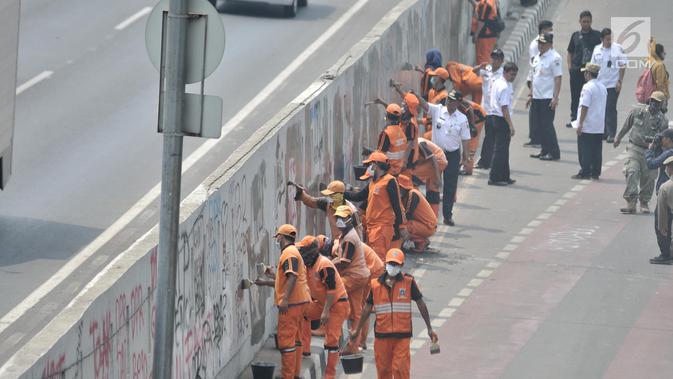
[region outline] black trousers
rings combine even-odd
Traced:
[[[493,119],[494,120],[492,128],[495,138],[495,147],[489,177],[490,181],[506,181],[510,180],[509,151],[511,136],[508,124],[503,117],[494,116]]]
[[[582,88],[585,83],[584,75],[578,68],[577,70],[571,69],[570,72],[570,79],[571,101],[571,121],[575,121],[577,118],[577,112],[579,104],[579,100],[581,93]]]
[[[537,126],[542,148],[541,154],[544,155],[549,154],[556,159],[560,158],[560,150],[554,126],[555,111],[550,108],[551,99],[533,99],[530,110],[532,114],[530,118]]]
[[[485,120],[484,127],[484,139],[481,148],[480,158],[476,165],[486,168],[490,168],[493,156],[494,150],[494,136],[492,128],[493,128],[493,116],[487,116]]]
[[[671,257],[671,227],[672,215],[670,211],[668,219],[669,221],[668,230],[668,234],[665,235],[660,233],[658,227],[658,215],[657,213],[658,209],[655,209],[654,215],[655,219],[655,232],[657,240],[661,255],[665,257]]]
[[[452,219],[452,213],[457,190],[457,185],[459,174],[461,155],[460,149],[452,152],[445,151],[445,153],[448,163],[443,173],[443,195],[442,206],[443,216],[445,220]]]
[[[617,117],[618,115],[617,110],[618,94],[615,88],[607,88],[607,97],[605,117],[605,138],[609,137],[613,138],[616,136],[617,128]]]
[[[595,134],[583,133],[577,138],[578,148],[578,157],[581,168],[579,173],[581,176],[592,177],[597,177],[601,176],[603,136],[602,134]]]
[[[536,122],[533,117],[533,112],[529,111],[528,115],[529,129],[529,137],[530,143],[538,145],[539,143],[540,145],[540,140],[539,131]]]

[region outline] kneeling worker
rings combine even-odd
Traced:
[[[390,249],[386,256],[386,273],[371,282],[371,292],[367,300],[367,304],[355,331],[351,335],[351,343],[355,343],[363,326],[368,320],[370,314],[373,309],[376,316],[374,348],[378,379],[386,378],[405,379],[410,378],[410,340],[412,336],[412,321],[411,300],[415,301],[427,327],[429,337],[434,344],[438,341],[437,334],[433,331],[426,305],[422,299],[422,295],[413,277],[401,272],[404,261],[404,253],[398,249]]]
[[[327,258],[319,254],[319,242],[315,236],[305,236],[297,245],[308,270],[307,279],[313,301],[309,305],[306,312],[307,318],[302,328],[302,345],[305,351],[309,350],[311,337],[310,326],[310,321],[320,320],[320,324],[326,328],[324,348],[327,353],[327,364],[323,378],[332,379],[336,377],[336,366],[339,360],[339,343],[343,323],[348,317],[350,313],[350,307],[346,290],[340,275],[332,262]]]
[[[282,379],[292,379],[300,375],[302,358],[301,331],[306,306],[311,300],[309,289],[307,283],[306,267],[300,253],[294,244],[297,232],[294,226],[286,224],[279,227],[274,237],[282,250],[275,276],[275,281],[256,279],[255,284],[262,286],[275,286],[275,303],[279,310],[277,334],[278,340],[278,347],[282,355],[281,367]]]
[[[428,247],[430,242],[429,239],[436,231],[437,223],[437,219],[429,203],[419,190],[414,188],[411,178],[405,175],[400,175],[398,178],[403,205],[406,212],[406,228],[410,236],[409,238],[414,244],[413,253],[423,253]]]

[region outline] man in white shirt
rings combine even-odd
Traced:
[[[488,115],[490,103],[490,97],[491,85],[495,80],[503,75],[503,70],[502,65],[504,61],[504,52],[500,49],[496,47],[491,54],[491,65],[482,64],[474,67],[473,71],[483,78],[482,89],[482,101],[481,105]],[[494,136],[491,130],[491,123],[487,116],[484,126],[484,138],[481,150],[480,158],[475,167],[483,169],[489,169],[492,161],[494,146]]]
[[[505,185],[514,184],[515,180],[511,179],[510,175],[509,156],[509,149],[511,138],[516,133],[510,115],[512,103],[513,91],[512,84],[518,72],[518,68],[516,64],[512,62],[508,62],[503,67],[504,74],[493,83],[491,91],[489,113],[493,121],[492,129],[495,136],[495,149],[490,171],[488,184],[501,186]]]
[[[601,32],[601,43],[594,48],[591,63],[597,64],[600,68],[598,79],[607,89],[608,93],[605,116],[605,128],[604,138],[609,143],[613,143],[617,130],[617,103],[621,88],[625,72],[627,61],[622,46],[617,43],[612,42],[612,31],[608,28],[604,28]]]
[[[577,127],[578,145],[578,154],[579,162],[581,167],[579,173],[570,177],[573,179],[592,179],[596,180],[600,178],[602,163],[602,141],[605,129],[605,119],[606,109],[605,105],[608,98],[608,93],[602,82],[597,79],[600,75],[602,69],[599,65],[592,63],[588,63],[581,70],[584,74],[586,82],[582,89],[579,102]]]
[[[430,103],[418,96],[421,108],[432,116],[432,142],[439,146],[445,153],[448,163],[443,173],[443,198],[442,202],[443,220],[444,225],[454,226],[455,224],[452,218],[460,166],[462,162],[469,160],[469,142],[471,138],[467,117],[458,110],[458,105],[462,100],[462,94],[454,89],[448,94],[446,105]]]
[[[538,41],[538,36],[547,33],[553,33],[553,23],[548,20],[544,20],[539,23],[538,28],[538,34],[533,41],[532,40],[529,46],[529,55],[530,63],[532,63],[535,57],[539,54]],[[523,147],[540,148],[540,140],[535,123],[531,119],[532,112],[529,112],[529,142],[524,143]],[[531,82],[527,81],[527,85],[530,90]]]
[[[554,118],[561,86],[563,70],[561,56],[553,48],[553,34],[548,33],[539,36],[538,41],[540,53],[534,57],[528,79],[531,83],[527,104],[530,108],[531,115],[529,121],[534,123],[539,135],[542,151],[538,154],[531,154],[531,157],[547,161],[555,161],[560,159],[560,150],[554,126]]]

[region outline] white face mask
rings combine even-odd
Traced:
[[[367,167],[367,173],[372,176],[376,175],[375,174],[375,169],[373,164],[371,164],[371,165]]]
[[[337,228],[341,229],[345,229],[347,226],[346,221],[342,219],[338,219],[337,218],[336,223]]]
[[[385,267],[387,272],[389,276],[393,277],[398,275],[399,274],[401,270],[401,266],[397,265],[394,265],[387,263]]]

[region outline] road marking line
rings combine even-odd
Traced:
[[[480,286],[483,282],[483,280],[481,279],[475,279],[477,278],[470,280],[467,285],[469,287],[476,288]]]
[[[152,11],[152,7],[147,6],[143,8],[137,12],[115,26],[114,29],[119,31],[124,29],[130,25],[144,16],[148,14]]]
[[[424,339],[428,340],[429,339],[428,334],[427,328],[425,328],[414,338],[420,339]]]
[[[456,308],[461,306],[465,300],[466,299],[462,298],[461,298],[456,297],[452,298],[448,305],[449,307],[453,307]]]
[[[562,195],[564,196],[561,197],[568,199],[573,198],[578,194],[575,192],[568,192]]]
[[[445,324],[447,319],[443,318],[437,318],[431,321],[431,325],[435,328],[439,328]]]
[[[469,288],[463,288],[457,295],[457,296],[462,297],[469,297],[471,294],[473,290]]]
[[[424,276],[426,272],[426,269],[421,268],[414,270],[414,271],[412,275],[415,277],[420,278]]]
[[[481,270],[477,275],[478,278],[486,278],[490,276],[493,272],[492,270]]]
[[[583,179],[584,180],[580,180],[580,183],[584,185],[587,185],[591,183],[592,182],[591,180]]]
[[[560,208],[560,207],[556,205],[552,205],[547,208],[546,212],[553,213],[559,210]]]
[[[491,269],[497,269],[501,264],[502,263],[495,261],[491,261],[493,262],[490,262],[485,266]]]
[[[571,190],[571,191],[576,192],[582,191],[585,187],[585,185],[578,185],[574,186]]]
[[[554,204],[555,205],[561,206],[566,204],[568,200],[566,199],[561,199],[557,200]]]
[[[533,228],[524,228],[517,234],[523,235],[527,235],[531,234],[534,230]]]
[[[20,94],[26,90],[42,81],[47,79],[51,77],[52,76],[54,72],[52,71],[46,70],[32,78],[27,81],[16,88],[16,95]]]
[[[534,220],[532,221],[527,225],[530,227],[536,227],[541,225],[542,223],[543,222],[538,220]]]
[[[20,303],[11,310],[0,319],[0,333],[29,310],[64,280],[85,261],[125,227],[160,195],[160,181],[123,215],[88,245],[72,258],[51,277],[43,283]],[[218,139],[209,139],[199,147],[188,157],[183,162],[182,174],[184,173],[203,157],[236,126],[254,112],[279,87],[284,85],[289,76],[302,67],[306,60],[320,47],[343,27],[369,0],[359,0],[306,49],[298,56],[262,90],[258,92],[259,96],[255,97],[223,126],[222,136]]]
[[[510,256],[510,253],[508,252],[498,252],[500,253],[496,254],[496,257],[500,259],[505,260]]]
[[[509,241],[515,244],[521,243],[521,242],[525,241],[526,237],[524,236],[515,236]]]
[[[538,214],[537,219],[544,220],[548,219],[553,215],[550,213],[543,213],[539,215]]]
[[[410,344],[410,348],[414,350],[420,349],[424,344],[425,346],[426,341],[417,339],[413,339]]]
[[[441,317],[448,318],[452,317],[452,316],[456,310],[455,308],[444,308],[439,314],[438,316]]]
[[[518,244],[507,244],[503,249],[503,251],[515,251],[518,246]]]

